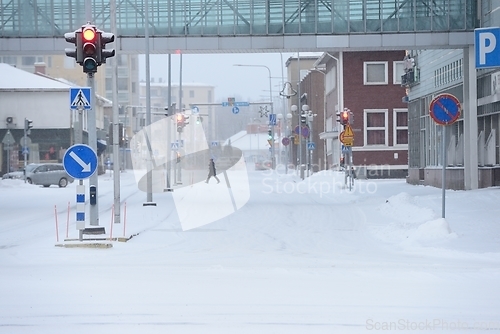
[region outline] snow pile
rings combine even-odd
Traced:
[[[456,233],[453,233],[447,221],[443,217],[438,219],[432,220],[420,225],[416,230],[412,231],[412,234],[407,238],[415,241],[419,240],[421,241],[430,240],[443,239],[451,237],[456,237]]]
[[[451,238],[456,237],[446,220],[441,218],[437,219],[436,214],[432,209],[425,207],[418,203],[418,198],[414,197],[407,193],[403,192],[389,198],[383,203],[379,209],[380,213],[385,217],[386,223],[374,226],[374,236],[384,241],[402,244],[407,246],[417,243],[434,242]]]
[[[388,198],[383,206],[382,205],[381,211],[383,215],[399,222],[406,226],[412,224],[421,223],[435,218],[435,212],[429,208],[418,206],[414,197],[405,192],[404,192]]]

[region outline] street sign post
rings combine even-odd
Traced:
[[[442,218],[445,218],[445,201],[446,179],[447,152],[446,147],[446,126],[454,123],[460,117],[461,109],[461,105],[458,99],[453,95],[444,93],[437,96],[430,102],[429,113],[431,117],[437,124],[442,125],[442,136],[441,134],[442,147]]]

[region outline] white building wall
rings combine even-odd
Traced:
[[[447,74],[450,71],[446,67],[456,61],[463,59],[463,53],[462,49],[446,49],[442,50],[433,50],[413,52],[417,67],[420,71],[418,84],[411,87],[409,94],[409,99],[412,100],[444,90],[449,87],[454,86],[462,82],[463,76],[454,80],[445,80],[441,85],[436,85],[436,71],[440,70],[443,71],[443,75]]]
[[[54,129],[61,128],[69,128],[71,115],[69,105],[69,91],[0,91],[0,119],[4,119],[9,116],[16,117],[17,128],[24,129],[24,118],[32,119],[34,128]],[[4,122],[1,122],[4,127]]]

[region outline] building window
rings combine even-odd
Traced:
[[[393,136],[394,146],[401,145],[408,145],[408,109],[394,109],[393,114],[394,118],[394,131]]]
[[[195,96],[195,91],[194,90],[190,90],[189,92],[189,96],[190,98],[194,98]]]
[[[372,145],[381,146],[387,146],[388,140],[387,124],[388,124],[388,110],[372,109],[364,111],[364,122],[365,126],[364,143],[365,146],[374,146]]]
[[[23,56],[22,59],[22,65],[25,66],[30,66],[35,64],[36,58],[33,56]]]
[[[4,56],[2,62],[13,66],[17,66],[17,60],[15,56]]]
[[[388,62],[364,62],[364,84],[367,85],[383,85],[381,84],[388,85]]]
[[[64,57],[64,68],[67,69],[71,69],[76,67],[76,62],[74,58],[68,57]]]
[[[404,67],[404,62],[402,61],[394,61],[393,64],[393,83],[396,84],[401,84],[401,76],[405,74]]]
[[[124,90],[128,90],[128,79],[126,78],[118,78],[118,90],[122,91]]]

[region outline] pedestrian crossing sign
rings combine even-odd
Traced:
[[[91,89],[88,87],[76,87],[74,88],[70,88],[70,109],[77,109],[81,108],[86,109],[91,109]]]

